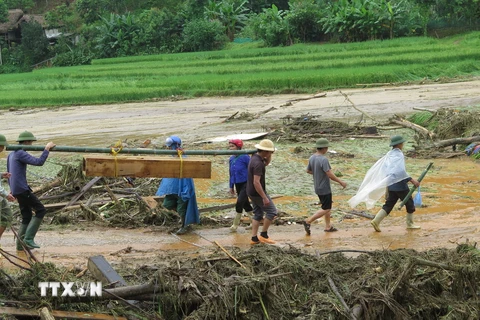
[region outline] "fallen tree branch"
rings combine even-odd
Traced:
[[[370,214],[363,211],[357,211],[353,210],[347,213],[355,215],[362,217],[367,218],[371,220],[372,218],[373,220],[375,216]]]
[[[326,97],[327,93],[317,93],[312,96],[308,97],[299,98],[288,100],[286,101],[289,102],[295,102],[309,100],[324,97]]]
[[[221,122],[227,122],[233,119],[239,112],[238,110],[237,112],[236,112]]]
[[[260,117],[262,115],[274,110],[276,110],[276,108],[274,107],[270,107],[269,109],[262,111],[258,112],[254,117],[256,119]]]
[[[352,320],[357,320],[356,316],[352,313],[350,308],[349,308],[344,299],[338,290],[334,282],[330,276],[327,276],[327,279],[330,286],[335,295],[338,299],[345,310],[346,314],[348,314]]]
[[[349,249],[340,249],[342,250],[328,251],[330,252],[317,253],[317,256],[321,256],[322,255],[338,253],[351,252],[361,253],[372,254],[373,252],[361,250]]]
[[[362,114],[362,116],[364,116],[370,119],[376,124],[378,124],[376,120],[371,116],[369,115],[365,112],[361,110],[357,107],[356,106],[350,99],[346,94],[341,91],[339,91],[352,106],[353,108]],[[358,122],[361,122],[362,118],[361,120]]]
[[[453,145],[460,144],[471,144],[469,143],[480,141],[480,136],[472,136],[474,137],[466,138],[456,138],[444,140],[436,142],[435,142],[433,146],[437,148],[441,148]]]
[[[395,118],[390,120],[390,122],[401,125],[401,126],[412,129],[417,132],[425,136],[427,136],[432,140],[434,139],[435,135],[436,134],[423,127],[419,125],[413,123],[397,115],[394,115]]]
[[[36,193],[40,193],[46,190],[49,190],[53,188],[62,184],[62,179],[58,178],[48,183],[35,188],[32,188],[32,192],[36,194]]]

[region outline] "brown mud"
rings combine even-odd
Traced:
[[[119,139],[141,140],[149,138],[161,145],[167,134],[180,134],[184,139],[186,148],[195,149],[194,141],[241,132],[257,132],[273,123],[279,124],[287,114],[308,114],[331,119],[358,120],[359,115],[338,91],[328,92],[326,97],[298,102],[288,107],[278,107],[286,101],[300,97],[294,95],[230,98],[207,98],[170,102],[161,102],[100,106],[63,107],[55,109],[6,111],[2,115],[7,126],[1,130],[10,140],[23,130],[31,130],[39,138],[38,145],[52,140],[59,145],[107,146]],[[478,178],[479,164],[466,157],[458,159],[436,159],[434,168],[424,181],[424,206],[416,211],[416,222],[422,226],[421,230],[411,231],[405,230],[404,211],[393,211],[384,224],[382,233],[374,233],[367,219],[346,214],[351,210],[345,203],[354,193],[367,169],[381,153],[374,147],[372,155],[366,161],[358,151],[353,159],[331,159],[334,167],[340,168],[349,186],[345,192],[334,186],[336,206],[334,222],[340,231],[335,233],[323,233],[322,221],[314,225],[311,237],[306,237],[301,224],[274,226],[270,232],[280,246],[294,246],[310,251],[326,251],[341,248],[361,248],[367,250],[405,248],[421,250],[439,247],[451,248],[467,239],[478,241],[478,229],[480,185]],[[134,229],[107,228],[78,221],[75,225],[59,228],[43,226],[37,236],[43,247],[35,253],[41,260],[66,265],[83,266],[89,256],[97,254],[109,255],[128,246],[132,247],[131,253],[120,258],[112,255],[111,259],[135,264],[143,262],[165,250],[186,251],[198,248],[169,234],[165,228],[150,226]],[[408,114],[414,112],[413,107],[426,107],[433,110],[445,107],[462,107],[480,103],[480,81],[473,82],[343,90],[360,109],[378,119],[384,119],[395,113]],[[300,220],[314,212],[317,199],[312,194],[310,178],[303,173],[309,151],[299,157],[284,154],[280,151],[275,154],[280,171],[290,171],[278,177],[287,186],[285,192],[274,192],[284,197],[274,200],[278,207]],[[198,180],[196,184],[199,206],[204,207],[231,202],[226,192],[226,159],[214,157],[215,165],[211,180]],[[195,230],[196,234],[182,236],[186,241],[208,248],[215,239],[228,246],[249,247],[249,232],[240,227],[238,233],[232,234],[227,227],[198,226]],[[270,108],[278,108],[250,122],[221,122],[236,111],[246,111],[255,114]],[[430,160],[410,159],[406,163],[413,175],[418,175]],[[8,231],[1,241],[4,249],[13,250],[13,235]],[[373,143],[367,139],[337,143],[337,145],[352,143],[356,148]],[[216,213],[231,218],[232,209]],[[222,143],[209,148],[225,148]],[[308,151],[310,146],[306,142],[301,145]],[[270,177],[271,184],[278,184],[274,177]],[[292,145],[286,145],[283,150],[292,150]],[[348,145],[346,151],[356,150]],[[292,159],[297,167],[290,167]],[[287,169],[280,168],[284,163]]]

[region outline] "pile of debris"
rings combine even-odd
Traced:
[[[298,117],[287,116],[282,118],[283,124],[269,134],[269,138],[275,141],[279,140],[293,142],[301,142],[314,140],[323,137],[330,139],[350,137],[375,138],[382,138],[378,133],[378,128],[375,126],[362,126],[358,124],[353,126],[343,122],[330,120],[322,120],[321,117],[308,114],[305,114]]]
[[[4,272],[0,273],[0,298],[4,307],[37,308],[41,306],[62,310],[104,313],[125,316],[129,319],[343,319],[473,319],[479,318],[480,252],[472,245],[465,243],[452,250],[435,249],[424,252],[409,250],[360,251],[352,250],[349,257],[344,254],[350,250],[343,250],[319,253],[315,256],[304,253],[297,248],[282,248],[275,246],[256,246],[246,251],[233,247],[226,248],[219,246],[215,251],[197,253],[194,257],[183,255],[164,255],[151,263],[131,270],[118,270],[123,277],[131,280],[129,286],[111,288],[105,283],[102,298],[39,297],[38,280],[43,279],[89,282],[97,280],[91,272],[82,272],[57,269],[52,265],[38,263],[15,279]]]

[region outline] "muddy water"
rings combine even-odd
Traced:
[[[355,216],[351,219],[342,219],[343,215],[351,210],[345,203],[352,195],[334,188],[335,207],[333,211],[333,222],[340,231],[332,233],[323,232],[323,219],[312,225],[312,236],[306,236],[302,225],[294,223],[289,225],[273,226],[269,233],[279,246],[294,246],[313,253],[344,249],[367,250],[407,248],[422,250],[438,247],[454,247],[458,244],[466,241],[475,242],[480,241],[480,181],[478,175],[480,164],[466,157],[459,159],[435,159],[433,168],[422,181],[423,206],[415,211],[415,222],[423,228],[419,230],[406,230],[405,225],[405,209],[393,211],[382,223],[382,233],[374,232],[367,219]],[[54,227],[45,227],[37,234],[38,242],[42,243],[42,248],[34,251],[39,260],[63,264],[70,267],[83,268],[89,256],[101,254],[114,264],[125,263],[136,265],[161,261],[161,257],[167,253],[190,254],[198,254],[206,250],[217,249],[216,241],[227,249],[231,246],[249,249],[250,231],[241,226],[237,233],[231,233],[227,227],[196,227],[195,232],[180,237],[170,234],[168,230],[155,228],[131,229],[89,227],[78,224],[65,230]],[[305,217],[318,209],[316,197],[310,193],[302,195],[284,196],[274,200],[279,209],[285,211],[294,216]],[[212,197],[198,197],[199,205],[205,207],[234,202],[226,194],[227,188]],[[223,172],[197,184],[198,188],[205,191],[215,184],[225,185]],[[3,249],[14,253],[13,235],[7,231],[2,240]],[[6,268],[14,268],[3,258],[0,266]],[[115,253],[127,247],[133,247],[130,253]],[[418,168],[424,168],[428,160],[419,160]],[[376,208],[368,212],[374,215],[381,204]],[[227,215],[231,211],[227,210],[220,214]]]

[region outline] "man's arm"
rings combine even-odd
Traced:
[[[326,173],[327,176],[332,180],[338,183],[344,188],[346,188],[347,184],[336,176],[332,171],[333,170],[328,170]]]
[[[264,191],[260,181],[261,176],[255,175],[253,177],[253,185],[257,193],[259,194],[263,201],[264,206],[268,206],[270,202]]]
[[[33,156],[22,150],[19,150],[19,152],[17,158],[20,161],[24,163],[36,166],[42,166],[45,162],[49,155],[49,151],[56,146],[53,142],[49,142],[45,147],[45,148],[40,157],[37,158]]]

